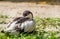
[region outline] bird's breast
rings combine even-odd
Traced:
[[[21,28],[23,29],[24,27],[24,32],[29,32],[33,31],[34,27],[35,27],[34,24],[35,24],[34,21],[24,21],[26,22],[22,23]]]

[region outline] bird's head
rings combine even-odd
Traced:
[[[30,10],[27,10],[23,12],[23,16],[26,17],[31,18],[32,20],[33,16],[32,12],[28,11]]]

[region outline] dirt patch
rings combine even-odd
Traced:
[[[52,5],[42,4],[30,3],[18,3],[6,2],[0,2],[0,14],[7,15],[13,17],[17,17],[22,16],[23,11],[28,10],[29,10],[33,13],[34,17],[38,16],[42,18],[47,17],[56,17],[60,18],[60,5]]]

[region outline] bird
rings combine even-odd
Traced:
[[[8,23],[8,26],[3,30],[0,32],[21,32],[19,33],[23,32],[26,33],[24,32],[29,33],[33,31],[34,31],[35,27],[35,21],[34,21],[32,12],[28,10],[25,10],[23,13],[23,17],[19,17],[15,18],[12,22]]]

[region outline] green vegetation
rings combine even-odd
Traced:
[[[9,18],[9,16],[5,15],[0,15],[0,24],[5,24],[9,22],[5,19]]]
[[[10,18],[6,15],[0,15],[0,18]]]
[[[6,24],[8,22],[4,21],[1,21],[0,24]]]
[[[60,31],[53,31],[55,30],[51,31],[45,31],[45,28],[51,26],[52,28],[52,26],[56,28],[57,29],[60,29],[60,28],[58,28],[58,25],[60,27],[60,18],[42,18],[36,17],[38,18],[34,18],[36,23],[36,28],[33,33],[29,34],[26,34],[22,33],[18,35],[10,35],[7,33],[0,33],[0,39],[60,39],[60,36],[57,36],[59,33],[60,35]]]

